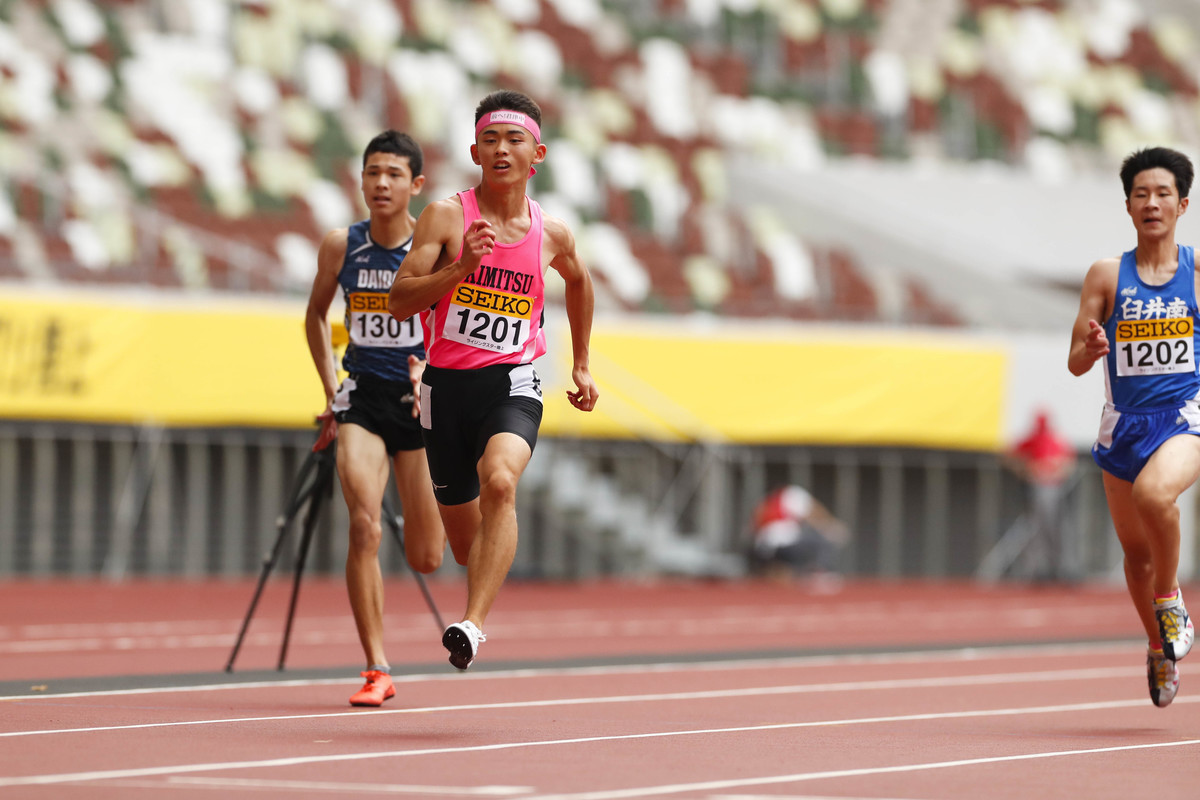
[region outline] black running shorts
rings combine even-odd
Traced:
[[[386,380],[370,374],[350,374],[340,386],[332,407],[338,424],[355,424],[382,438],[389,456],[393,456],[400,451],[420,450],[423,446],[419,421],[412,415],[414,398],[411,382]]]
[[[421,391],[421,426],[436,498],[442,505],[457,505],[471,501],[479,495],[477,463],[482,456],[490,438],[499,433],[513,433],[524,439],[532,451],[535,446],[543,410],[540,381],[532,365],[511,365],[503,364],[476,369],[458,370],[428,366],[423,375]]]

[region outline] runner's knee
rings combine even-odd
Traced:
[[[419,573],[428,574],[438,570],[443,560],[443,551],[430,548],[422,548],[418,547],[410,550],[406,555],[410,567]]]
[[[1175,498],[1171,493],[1156,486],[1144,486],[1134,483],[1132,498],[1140,516],[1144,519],[1157,521],[1177,517],[1179,513]]]
[[[518,475],[508,470],[500,469],[492,472],[480,486],[480,503],[491,506],[510,504],[515,504]]]
[[[349,542],[351,550],[368,550],[372,552],[377,552],[380,545],[381,535],[381,523],[379,519],[366,511],[355,511],[350,514]]]
[[[1148,580],[1154,575],[1153,565],[1149,549],[1144,547],[1138,547],[1125,552],[1124,567],[1127,578],[1138,580]]]

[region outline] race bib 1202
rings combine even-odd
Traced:
[[[1117,322],[1115,334],[1116,344],[1116,367],[1118,376],[1156,375],[1174,373],[1189,373],[1195,370],[1195,357],[1193,345],[1193,320],[1189,317],[1143,320],[1122,320]]]

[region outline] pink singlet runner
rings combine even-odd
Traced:
[[[542,211],[536,201],[527,198],[531,221],[529,232],[519,241],[511,244],[499,242],[476,270],[422,315],[427,334],[426,343],[428,362],[432,366],[451,369],[472,369],[497,364],[527,364],[545,353],[546,347],[542,321],[544,282],[541,254],[543,231]],[[464,233],[480,215],[473,189],[458,193],[464,212]]]

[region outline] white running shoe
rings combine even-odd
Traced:
[[[459,670],[466,670],[473,661],[477,653],[479,643],[486,641],[486,636],[469,619],[447,626],[443,634],[442,643],[450,653],[449,662]]]
[[[1147,673],[1150,695],[1151,699],[1155,706],[1162,708],[1168,706],[1176,696],[1179,684],[1179,672],[1176,662],[1168,658],[1164,654],[1149,650],[1147,657]]]
[[[1193,624],[1183,603],[1181,593],[1177,592],[1172,599],[1165,601],[1155,600],[1154,606],[1164,653],[1167,658],[1174,661],[1180,660],[1186,656],[1192,647],[1194,639]]]

